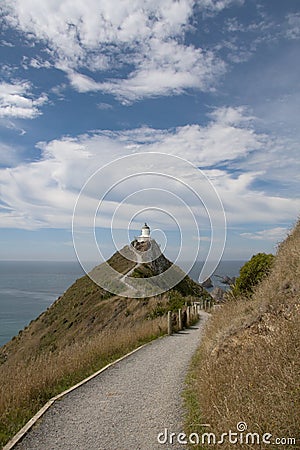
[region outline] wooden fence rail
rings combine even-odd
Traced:
[[[178,310],[177,312],[168,311],[167,319],[168,329],[168,335],[172,335],[173,331],[174,332],[180,331],[188,327],[194,323],[199,319],[199,315],[201,310],[210,311],[212,307],[212,299],[203,299],[198,302],[194,302],[190,305]]]

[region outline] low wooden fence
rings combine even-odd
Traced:
[[[194,302],[190,305],[178,310],[177,312],[172,311],[168,311],[167,319],[168,323],[168,335],[170,335],[174,332],[180,331],[190,326],[196,322],[199,318],[200,312],[202,310],[206,311],[210,311],[212,307],[212,300],[206,299],[198,302]]]

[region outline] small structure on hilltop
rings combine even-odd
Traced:
[[[145,223],[141,230],[141,234],[135,239],[139,242],[149,242],[151,238],[150,237],[150,228],[147,224],[146,221]]]

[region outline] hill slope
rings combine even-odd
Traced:
[[[112,294],[95,284],[87,275],[77,281],[43,313],[8,343],[0,349],[0,375],[1,381],[0,402],[0,444],[4,442],[24,424],[47,399],[68,387],[133,348],[166,332],[167,323],[163,315],[169,309],[176,309],[185,303],[209,295],[203,288],[187,276],[174,288],[160,295],[146,298],[127,298]],[[132,251],[128,246],[112,256],[108,262],[122,276],[135,268],[151,277],[170,267],[175,271],[181,271],[160,253],[156,262],[144,263],[137,263],[125,257]],[[133,270],[131,279],[138,283],[136,275]]]
[[[106,289],[119,295],[140,298],[148,297],[160,294],[174,287],[184,295],[203,295],[205,292],[198,283],[191,280],[179,267],[172,263],[162,254],[159,246],[154,239],[149,242],[143,242],[133,241],[130,246],[126,246],[118,252],[113,255],[108,261],[94,268],[90,274],[93,280]]]
[[[218,434],[230,430],[236,431],[237,422],[243,421],[247,423],[249,432],[270,433],[275,437],[298,438],[297,444],[285,445],[279,448],[300,448],[299,431],[300,392],[299,388],[300,368],[300,221],[293,231],[279,247],[271,272],[255,289],[251,300],[241,297],[237,300],[228,302],[215,312],[194,361],[189,395],[193,401],[189,421],[211,424],[208,431]],[[228,442],[221,445],[223,449],[231,449],[233,445]],[[245,444],[235,444],[234,448],[245,448]],[[204,430],[198,429],[199,435]]]
[[[97,285],[86,275],[79,279],[43,313],[0,350],[0,360],[5,361],[17,355],[23,355],[27,358],[48,351],[55,352],[63,348],[99,334],[104,330],[114,330],[132,325],[132,321],[144,321],[158,304],[170,305],[171,310],[170,297],[174,298],[174,293],[177,293],[177,298],[182,297],[182,303],[186,301],[188,296],[201,297],[210,297],[206,290],[182,272],[180,268],[172,264],[160,251],[157,259],[146,263],[137,264],[128,257],[132,257],[130,246],[126,246],[120,252],[116,252],[108,261],[109,265],[120,274],[124,274],[134,267],[137,267],[128,279],[138,285],[141,279],[155,277],[170,268],[177,274],[179,273],[182,279],[173,289],[161,295],[145,299],[126,298],[112,294]],[[93,268],[92,274],[101,272],[102,265]]]

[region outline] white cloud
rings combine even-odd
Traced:
[[[300,12],[289,13],[280,18],[274,16],[270,10],[267,14],[259,10],[259,5],[257,5],[257,10],[258,14],[255,19],[249,22],[244,20],[240,21],[235,17],[225,20],[223,31],[225,38],[217,43],[215,47],[216,52],[222,50],[226,55],[229,61],[235,63],[242,63],[248,60],[257,52],[258,48],[266,44],[269,46],[276,46],[285,40],[296,40],[300,38]],[[295,64],[294,58],[292,63]]]
[[[15,120],[13,121],[9,118],[0,118],[0,126],[15,131],[21,136],[26,134],[26,130],[21,127],[19,123],[18,125]]]
[[[78,193],[90,175],[105,164],[126,155],[145,153],[150,155],[154,152],[161,152],[185,158],[197,166],[205,169],[205,173],[212,181],[223,201],[229,225],[251,224],[272,225],[294,220],[298,213],[300,204],[298,198],[291,199],[273,192],[277,190],[276,183],[271,191],[267,193],[253,188],[253,183],[264,174],[272,173],[273,169],[285,155],[275,149],[267,163],[262,160],[258,170],[246,169],[246,162],[252,154],[260,154],[266,136],[255,133],[251,127],[251,122],[243,109],[234,110],[222,108],[213,112],[210,123],[203,127],[194,125],[165,130],[146,128],[115,132],[111,131],[82,135],[75,138],[64,138],[39,145],[43,152],[41,161],[20,164],[15,167],[0,171],[2,183],[1,200],[12,209],[1,215],[1,226],[27,228],[51,227],[70,228],[72,213]],[[112,215],[124,196],[143,188],[155,187],[159,179],[141,177],[127,181],[124,185],[116,187],[110,197],[103,202],[102,226],[109,226]],[[99,199],[106,184],[125,176],[126,165],[118,170],[109,172],[105,179],[100,179],[86,195],[84,204],[86,208],[80,220],[84,223],[86,210]],[[175,189],[172,180],[164,179],[163,187],[173,189],[196,212],[197,206],[192,196],[186,194],[184,186],[177,184]],[[157,166],[156,157],[142,159],[136,169],[138,173],[145,170],[165,173],[166,166]],[[132,198],[122,214],[123,226],[139,203],[139,198]],[[224,161],[231,166],[234,162],[245,159],[244,170],[236,174],[227,169]],[[194,171],[188,171],[180,173],[174,169],[174,176],[183,177],[188,185],[193,184]],[[151,197],[163,208],[168,206],[163,196],[158,198],[152,192]],[[286,165],[281,178],[287,178],[290,166]],[[222,163],[222,169],[210,168],[218,164]]]
[[[225,64],[219,59],[214,56],[212,52],[204,52],[191,46],[184,46],[179,44],[173,40],[166,42],[162,42],[156,39],[150,39],[148,43],[148,48],[142,61],[138,62],[136,69],[132,71],[127,78],[97,82],[92,78],[74,71],[68,71],[68,75],[71,85],[77,90],[82,93],[90,91],[100,91],[110,93],[114,95],[125,103],[141,99],[147,97],[176,94],[182,93],[185,89],[196,88],[205,91],[213,88],[214,81],[225,71]]]
[[[296,13],[292,14],[288,14],[286,18],[287,20],[286,33],[286,37],[290,39],[299,39],[300,37],[300,13]]]
[[[6,0],[6,19],[10,25],[25,33],[29,40],[37,40],[47,45],[47,58],[52,58],[54,65],[67,73],[73,87],[80,92],[95,91],[99,90],[110,93],[124,101],[132,101],[151,96],[176,94],[190,88],[206,91],[211,89],[220,75],[225,72],[225,64],[212,53],[190,45],[183,45],[183,39],[196,5],[201,11],[218,12],[234,3],[242,3],[241,1],[225,0],[180,0],[175,2],[171,0],[147,0],[142,3],[130,0],[121,1],[116,8],[110,0],[85,0],[65,0],[57,4],[50,0],[17,0],[12,3]],[[125,67],[127,74],[124,78],[112,76],[100,82],[80,72],[83,67],[91,72],[105,71]],[[42,61],[40,57],[29,60],[31,67],[51,67],[50,61]]]
[[[204,91],[212,90],[215,82],[225,71],[225,64],[220,59],[216,58],[212,52],[204,52],[192,46],[183,46],[174,41],[164,42],[160,42],[152,39],[149,43],[149,50],[148,55],[127,78],[120,80],[112,80],[100,83],[96,83],[90,80],[86,87],[92,90],[101,90],[112,94],[124,101],[133,101],[148,97],[163,95],[180,94],[185,90],[195,88]]]
[[[24,68],[28,68],[27,63],[30,67],[38,69],[42,68],[46,68],[48,69],[52,67],[52,65],[49,61],[45,60],[43,60],[39,57],[35,58],[31,58],[28,64],[28,59],[24,57],[23,59],[24,61],[24,65],[23,63]]]
[[[97,108],[101,110],[109,110],[113,109],[113,106],[111,104],[103,102],[99,102],[98,104],[97,102]]]
[[[0,117],[5,118],[10,118],[33,119],[41,113],[39,108],[47,101],[47,97],[44,93],[37,98],[36,99],[30,91],[31,87],[30,83],[26,81],[20,81],[22,82],[8,83],[4,82],[0,84]]]
[[[268,240],[276,242],[283,240],[286,236],[288,232],[287,228],[281,227],[274,227],[276,228],[261,230],[261,231],[245,233],[241,233],[241,236],[248,239],[255,240],[264,240],[264,241]]]
[[[98,83],[89,77],[73,71],[69,71],[68,74],[69,80],[73,88],[77,90],[78,92],[83,93],[91,91],[94,91],[101,90],[101,83]]]
[[[3,142],[0,142],[0,166],[6,167],[10,167],[18,165],[21,161],[23,156],[23,152],[21,148],[13,147]]]
[[[13,48],[14,47],[14,43],[13,45],[12,43],[5,40],[1,40],[0,43],[0,45],[5,47],[9,47]]]
[[[42,4],[37,0],[17,0],[13,2],[5,2],[8,13],[7,18],[12,25],[40,40],[47,40],[52,50],[56,51],[61,60],[76,63],[86,56],[90,50],[99,49],[99,44],[106,46],[117,44],[131,45],[135,42],[142,42],[152,36],[163,38],[168,38],[182,33],[182,29],[186,24],[192,12],[194,2],[190,0],[181,0],[175,3],[171,0],[155,1],[146,0],[142,4],[136,1],[125,0],[116,5],[108,0],[87,0],[83,2],[79,0],[65,0],[55,4],[50,0],[45,0]]]
[[[252,123],[250,122],[256,118],[251,116],[250,116],[245,108],[241,106],[239,107],[232,107],[220,107],[216,109],[210,113],[210,117],[223,124],[227,125],[231,125],[238,126],[243,124]]]
[[[280,197],[287,191],[289,198],[298,198],[299,194],[300,172],[299,149],[299,144],[297,135],[294,139],[287,137],[278,137],[271,134],[262,136],[262,143],[259,151],[249,153],[248,157],[233,161],[231,165],[232,169],[236,169],[244,171],[257,171],[257,168],[261,169],[255,180],[256,184],[256,189],[264,193],[272,192],[274,196]]]
[[[229,226],[257,224],[261,224],[261,226],[268,224],[287,222],[294,220],[298,213],[300,208],[300,201],[299,196],[296,198],[285,197],[283,192],[278,197],[269,193],[261,192],[252,188],[253,183],[257,178],[261,176],[261,172],[249,172],[241,174],[237,177],[233,177],[230,173],[224,171],[220,171],[216,174],[213,169],[210,173],[206,171],[206,173],[213,181],[216,188],[219,193],[224,205]]]
[[[199,8],[212,14],[216,13],[222,10],[235,4],[238,5],[242,5],[244,2],[244,0],[201,0],[198,4]]]

